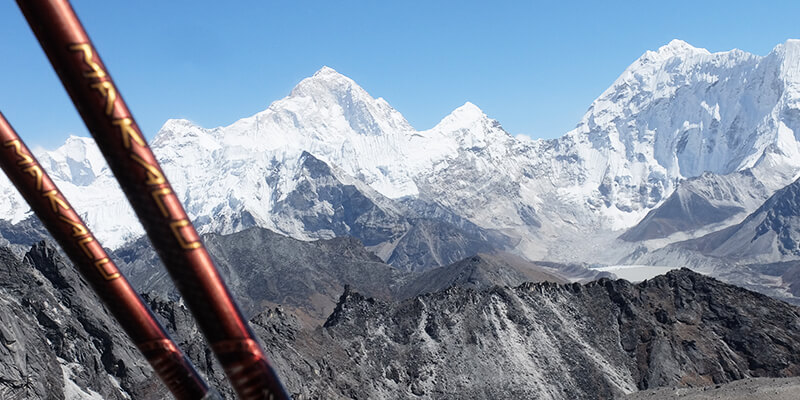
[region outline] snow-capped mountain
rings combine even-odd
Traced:
[[[737,50],[721,53],[713,53],[692,47],[681,41],[675,40],[655,52],[647,52],[629,67],[592,105],[576,128],[558,141],[559,156],[575,159],[580,166],[575,186],[596,189],[591,198],[602,200],[608,211],[634,211],[652,207],[673,192],[677,180],[698,176],[706,172],[726,174],[752,167],[767,166],[765,170],[754,167],[754,173],[774,191],[788,183],[797,167],[800,102],[798,71],[800,67],[800,41],[792,40],[778,46],[767,57],[760,57]]]
[[[591,106],[576,128],[557,140],[516,140],[472,103],[465,103],[429,130],[417,131],[382,98],[375,99],[350,79],[327,67],[299,83],[287,97],[273,103],[264,111],[224,127],[205,129],[185,120],[168,120],[151,144],[174,187],[201,231],[228,233],[256,224],[299,239],[325,238],[353,231],[351,223],[337,220],[341,214],[358,221],[360,210],[340,211],[323,195],[291,197],[305,179],[306,153],[328,166],[338,181],[354,187],[375,205],[372,214],[405,217],[419,211],[409,204],[433,205],[484,230],[501,230],[519,252],[532,257],[560,258],[547,244],[569,236],[584,238],[597,232],[630,228],[670,195],[680,181],[707,173],[723,175],[747,169],[771,192],[794,180],[800,161],[800,41],[788,40],[763,57],[736,50],[714,54],[677,40],[637,59]],[[62,149],[37,155],[107,246],[116,247],[136,237],[142,231],[94,150],[88,150],[89,139],[71,139]],[[26,209],[8,185],[0,184],[2,215],[13,221],[22,220]],[[300,220],[312,217],[332,222],[317,230]],[[403,231],[393,236],[383,244],[390,247]],[[322,190],[327,185],[305,185],[311,190]]]
[[[140,236],[144,231],[140,225],[93,139],[70,136],[62,146],[53,151],[33,151],[41,164],[84,220],[102,240],[105,246],[114,248],[124,244],[127,240]],[[0,174],[0,219],[16,224],[31,216],[30,209],[4,174]]]

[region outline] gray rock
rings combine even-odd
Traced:
[[[63,398],[66,390],[86,396],[95,393],[106,399],[123,399],[129,396],[144,397],[162,396],[166,389],[153,375],[152,370],[87,284],[68,263],[64,261],[53,246],[42,242],[34,246],[26,255],[24,261],[19,261],[6,249],[0,249],[0,300],[0,318],[3,322],[2,335],[3,346],[0,351],[0,398]]]

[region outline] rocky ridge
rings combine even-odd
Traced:
[[[324,398],[458,398],[467,393],[474,398],[498,399],[526,397],[561,399],[608,398],[642,389],[664,386],[696,386],[728,382],[749,377],[779,377],[800,375],[800,310],[785,303],[682,269],[637,285],[605,279],[587,284],[527,283],[514,287],[469,288],[456,286],[400,301],[367,298],[346,287],[323,326],[304,323],[303,317],[278,305],[256,313],[250,321],[289,389],[297,399]],[[0,314],[3,323],[0,363],[4,365],[0,388],[4,395],[39,398],[60,397],[69,389],[86,399],[96,395],[105,398],[152,398],[164,395],[140,357],[80,280],[50,247],[38,245],[22,263],[5,249],[0,254],[10,276],[2,281]],[[228,397],[231,393],[180,299],[147,294],[146,301],[204,374]],[[344,254],[348,244],[328,243]]]
[[[454,285],[462,285],[481,288],[497,285],[515,286],[528,281],[550,280],[556,282],[567,282],[556,267],[541,266],[508,254],[479,254],[449,265],[419,273],[403,271],[386,264],[354,238],[338,238],[308,242],[286,237],[266,229],[254,227],[229,235],[208,234],[204,236],[204,241],[222,276],[233,293],[240,299],[240,306],[246,315],[253,316],[267,308],[279,304],[309,320],[322,323],[332,311],[344,287],[349,285],[365,295],[386,300],[401,300],[427,292],[442,290]],[[124,273],[139,290],[170,299],[177,299],[179,295],[151,247],[143,240],[118,250],[115,254]]]
[[[792,306],[682,269],[635,286],[623,281],[603,280],[585,285],[545,283],[479,290],[457,287],[395,303],[376,300],[346,289],[324,326],[308,329],[280,307],[268,310],[251,319],[255,331],[263,340],[275,364],[295,398],[400,398],[447,399],[454,398],[499,399],[535,398],[548,399],[608,399],[642,389],[666,386],[700,386],[718,384],[751,377],[786,377],[800,374],[800,361],[797,354],[800,313]]]

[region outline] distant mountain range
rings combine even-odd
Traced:
[[[297,85],[287,97],[272,103],[267,110],[224,127],[205,129],[185,120],[168,120],[151,144],[192,218],[203,232],[229,233],[258,225],[303,240],[349,235],[357,237],[387,260],[392,258],[412,269],[448,264],[466,253],[462,250],[436,250],[436,243],[424,243],[435,255],[423,261],[393,249],[408,235],[416,235],[415,244],[420,246],[419,223],[471,246],[482,240],[492,247],[510,249],[530,258],[560,260],[571,256],[552,243],[571,237],[577,246],[595,233],[631,228],[658,205],[676,206],[668,200],[682,183],[693,178],[728,180],[717,176],[746,172],[750,179],[743,198],[717,199],[717,211],[667,229],[661,235],[727,221],[730,216],[753,211],[769,194],[793,181],[800,167],[800,40],[789,40],[762,58],[738,50],[714,54],[677,40],[637,59],[591,106],[576,128],[557,140],[517,140],[470,102],[455,110],[432,129],[418,132],[382,98],[375,99],[353,81],[326,66]],[[105,243],[115,249],[143,233],[90,139],[72,137],[59,150],[39,153],[42,162]],[[6,181],[0,184],[0,215],[13,224],[24,219],[28,210]],[[678,203],[699,201],[684,195]],[[651,233],[628,238],[650,239]],[[459,257],[441,256],[454,251]]]
[[[375,99],[353,81],[326,66],[299,83],[288,96],[271,104],[266,110],[225,127],[206,129],[185,120],[168,120],[151,144],[229,285],[295,396],[306,398],[453,398],[469,392],[471,398],[606,398],[658,386],[716,384],[749,377],[799,375],[798,308],[695,272],[800,305],[800,40],[788,40],[763,57],[736,50],[714,54],[677,40],[641,56],[593,103],[574,129],[556,140],[516,139],[475,105],[467,102],[430,129],[418,132],[385,99]],[[52,246],[39,242],[49,237],[5,177],[0,180],[0,344],[0,397],[150,398],[164,395],[133,348]],[[91,139],[70,137],[61,148],[36,154],[44,166],[190,356],[226,396],[230,392],[135,217]],[[629,265],[687,268],[637,284],[600,278]]]

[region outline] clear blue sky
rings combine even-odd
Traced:
[[[632,62],[648,49],[656,49],[676,37],[714,52],[738,48],[763,56],[787,38],[800,38],[800,1],[701,1],[621,2],[609,1],[565,2],[481,1],[188,1],[184,0],[110,1],[76,0],[72,3],[94,40],[106,64],[146,135],[151,139],[167,118],[187,118],[206,127],[226,125],[264,109],[273,101],[286,96],[295,84],[325,64],[352,78],[373,95],[384,97],[418,129],[428,129],[465,100],[477,104],[511,133],[550,138],[560,136],[574,126],[590,104]],[[54,149],[70,134],[88,134],[14,2],[0,1],[0,109],[30,144]]]

